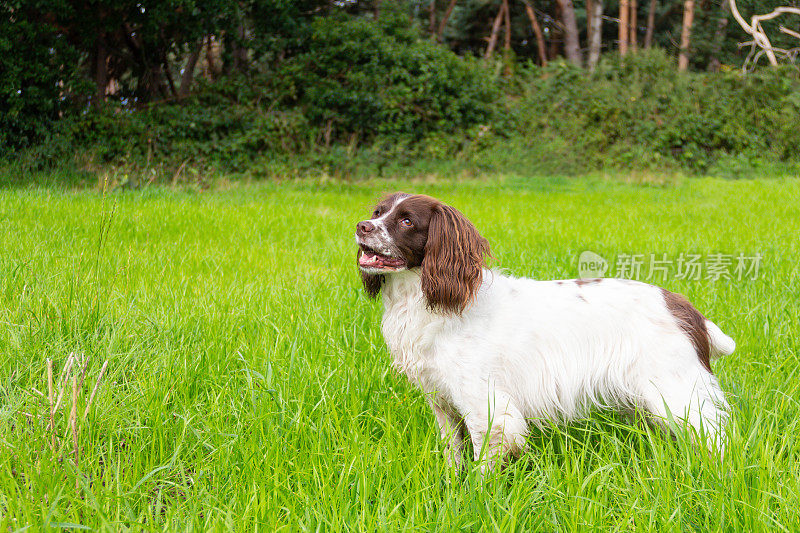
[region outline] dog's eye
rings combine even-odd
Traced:
[[[380,213],[379,209],[376,209],[373,213],[373,218],[377,218],[378,217]]]
[[[400,225],[403,227],[410,227],[413,225],[412,221],[408,218],[407,217],[400,220]]]

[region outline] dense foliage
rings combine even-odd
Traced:
[[[797,118],[800,114],[798,71],[793,66],[757,69],[744,75],[739,67],[745,55],[735,44],[743,35],[725,10],[700,2],[691,56],[694,72],[677,73],[673,43],[680,33],[681,4],[654,3],[653,48],[621,56],[613,48],[615,27],[607,23],[602,31],[603,58],[590,68],[564,61],[559,7],[551,0],[533,3],[546,37],[548,64],[540,64],[524,2],[509,2],[507,49],[490,60],[479,59],[503,0],[336,2],[322,0],[247,2],[228,0],[171,0],[167,2],[103,1],[93,7],[71,0],[5,3],[0,12],[0,157],[39,167],[80,159],[79,163],[149,165],[153,162],[243,170],[264,161],[282,161],[300,154],[310,163],[384,166],[388,161],[453,160],[482,167],[537,166],[547,171],[578,172],[605,166],[661,167],[667,164],[704,172],[722,162],[745,167],[778,162],[799,165]],[[738,3],[741,11],[765,12],[775,6],[756,0]],[[580,28],[586,27],[586,3],[574,3]],[[606,4],[606,13],[619,8]]]
[[[312,36],[306,49],[288,62],[278,74],[289,87],[280,95],[286,104],[302,106],[305,115],[311,123],[331,128],[332,136],[344,140],[353,134],[366,139],[382,136],[402,139],[423,137],[432,132],[455,133],[474,124],[490,120],[490,106],[497,96],[497,87],[487,71],[470,58],[460,58],[442,47],[418,39],[414,32],[400,21],[378,25],[363,19],[348,20],[320,19],[314,23]]]
[[[77,103],[68,99],[71,92],[86,88],[76,70],[78,53],[57,34],[30,21],[16,20],[12,22],[9,4],[3,3],[0,7],[0,152],[25,147],[45,138],[52,124]]]
[[[766,70],[745,76],[738,71],[709,74],[682,75],[676,72],[670,59],[662,51],[629,56],[622,60],[617,56],[607,56],[592,75],[562,62],[533,73],[521,86],[523,95],[510,103],[510,119],[503,128],[516,133],[531,132],[523,137],[527,143],[562,142],[571,153],[579,154],[585,168],[597,168],[609,161],[619,166],[658,167],[670,161],[695,170],[705,171],[720,159],[732,156],[751,161],[797,161],[800,136],[797,124],[800,113],[800,75],[790,68]]]

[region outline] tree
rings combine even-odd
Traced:
[[[572,0],[558,0],[561,9],[562,21],[564,26],[565,46],[565,53],[569,61],[578,66],[581,66],[582,62],[575,11]]]
[[[588,65],[589,69],[593,71],[597,65],[600,55],[602,43],[602,28],[603,4],[603,0],[591,0],[588,4],[590,8],[587,14],[587,19],[589,40],[588,47],[589,45]]]
[[[684,5],[680,50],[679,55],[678,69],[682,72],[687,70],[689,61],[689,50],[691,42],[691,32],[694,16],[694,0],[685,0]]]
[[[722,0],[721,11],[722,12],[717,21],[717,26],[714,33],[712,48],[712,56],[709,62],[708,70],[715,71],[719,70],[721,63],[719,56],[720,56],[721,51],[726,29],[728,24],[728,15],[730,12],[730,3],[726,0]]]
[[[622,56],[626,55],[628,51],[629,23],[629,0],[620,0],[619,15],[619,28],[618,32],[619,40],[619,51]]]
[[[429,32],[431,39],[435,39],[437,37],[436,26],[436,0],[430,0],[428,8],[429,14]]]
[[[547,57],[544,39],[542,31],[537,19],[534,11],[528,0],[523,0],[527,16],[528,16],[537,44],[537,50],[541,66],[547,65]]]
[[[745,32],[752,36],[751,51],[745,62],[745,70],[750,60],[757,61],[761,54],[766,54],[771,66],[778,66],[776,52],[787,58],[792,58],[792,52],[796,52],[800,49],[787,50],[774,47],[763,27],[762,22],[776,18],[783,14],[793,14],[800,15],[800,8],[794,7],[778,7],[764,15],[754,15],[749,24],[744,20],[739,11],[735,0],[729,0],[730,8],[735,19]],[[779,30],[786,35],[800,39],[800,33],[780,25]],[[759,52],[754,51],[758,46]]]
[[[451,15],[457,1],[458,0],[450,0],[450,1],[446,10],[439,25],[437,33],[437,40],[441,42],[443,34]]]
[[[507,7],[508,7],[506,1],[502,2],[499,10],[493,22],[492,27],[484,57],[487,59],[491,59],[495,48],[501,24]]]
[[[657,0],[650,0],[648,12],[647,23],[644,45],[645,48],[650,48],[652,44],[655,22],[655,11],[656,13]]]

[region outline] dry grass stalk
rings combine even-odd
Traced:
[[[69,419],[69,426],[71,430],[73,438],[73,449],[75,464],[77,467],[79,457],[77,427],[77,414],[78,392],[78,381],[77,376],[73,376],[72,383],[72,406]]]
[[[94,387],[91,393],[84,412],[83,417],[83,421],[85,421],[88,415],[91,406],[94,399],[100,383],[108,365],[108,360],[106,360],[103,365],[97,379]]]
[[[77,421],[78,384],[77,376],[73,376],[72,381],[72,406],[69,421],[69,426],[72,432],[73,440],[73,447],[74,463],[76,467],[76,471],[79,463],[79,448],[78,444]],[[79,490],[79,480],[76,474],[75,490]]]
[[[84,357],[84,363],[83,368],[81,372],[81,376],[79,385],[78,386],[79,389],[83,387],[83,385],[88,367],[89,362],[89,358],[85,356]]]
[[[59,447],[58,443],[72,435],[72,449],[74,462],[77,468],[80,458],[79,439],[80,425],[87,417],[108,366],[108,360],[105,361],[101,368],[84,409],[82,418],[78,420],[78,404],[80,393],[85,382],[89,364],[88,358],[82,359],[71,353],[64,365],[62,372],[57,381],[60,385],[57,399],[54,400],[56,393],[54,385],[53,364],[52,358],[47,360],[46,374],[47,384],[48,420],[47,424],[50,435],[50,443],[53,453]],[[71,407],[66,418],[66,429],[61,440],[57,439],[55,419],[62,401],[67,402],[64,398],[65,392],[71,382],[72,391],[71,396]],[[34,416],[27,413],[21,413],[31,419]],[[44,394],[38,393],[44,398]],[[76,489],[78,485],[76,480]]]
[[[71,353],[66,362],[65,367],[59,380],[60,384],[58,397],[54,408],[53,409],[53,415],[57,412],[60,406],[62,400],[65,387],[72,368],[73,364],[75,358],[74,353]]]
[[[54,418],[53,400],[54,398],[53,379],[53,370],[52,359],[48,358],[47,361],[47,371],[48,393],[49,428],[51,435],[51,448],[54,452],[55,448]]]

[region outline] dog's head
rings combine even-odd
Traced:
[[[428,196],[396,193],[383,198],[375,207],[370,219],[359,222],[356,229],[356,240],[359,246],[358,261],[365,289],[374,298],[380,291],[386,276],[404,270],[420,268],[422,288],[429,308],[446,312],[461,313],[474,296],[481,284],[485,256],[489,255],[489,245],[472,224],[456,209]]]

